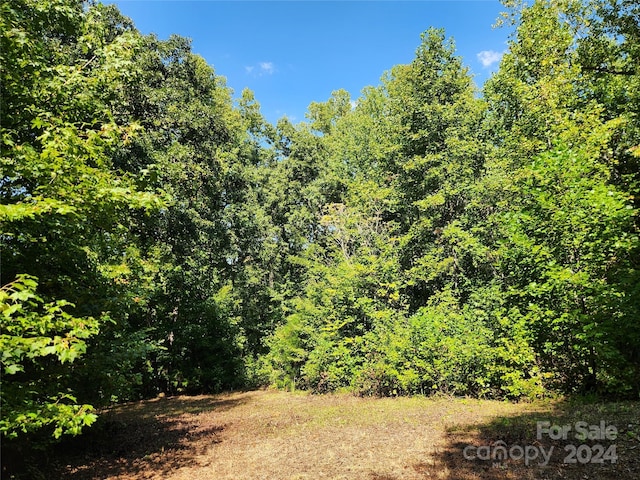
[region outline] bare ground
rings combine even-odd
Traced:
[[[370,480],[429,479],[571,479],[640,479],[640,402],[579,404],[561,400],[518,404],[505,402],[447,398],[360,398],[349,395],[311,395],[266,390],[207,396],[161,398],[118,406],[103,413],[98,423],[82,436],[65,442],[45,463],[43,478],[76,480],[99,479],[241,480],[364,479]],[[575,421],[598,425],[601,420],[616,426],[618,433],[616,440],[575,440]],[[549,421],[551,425],[571,425],[567,439],[552,440],[546,435],[537,439],[537,421]],[[513,457],[502,461],[465,458],[465,447],[468,456],[483,457],[477,447],[493,448],[505,444]],[[554,451],[548,464],[541,466],[542,456],[528,461],[516,457],[526,447]],[[585,444],[576,463],[566,463],[569,444]],[[599,463],[597,443],[606,450],[613,445],[617,458],[606,457]]]

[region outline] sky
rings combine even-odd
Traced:
[[[492,28],[504,8],[498,0],[329,1],[299,0],[278,1],[162,0],[103,0],[104,3],[115,3],[124,15],[128,16],[143,34],[154,33],[162,40],[175,33],[191,39],[193,52],[202,56],[218,75],[224,76],[236,99],[245,87],[253,91],[266,119],[273,123],[285,115],[294,123],[305,120],[306,107],[313,101],[326,101],[334,90],[346,89],[356,101],[364,87],[379,85],[381,76],[395,65],[411,62],[420,43],[420,34],[431,27],[444,28],[446,37],[453,37],[458,54],[473,75],[477,85],[482,85],[497,68],[501,56],[507,47],[508,28]]]

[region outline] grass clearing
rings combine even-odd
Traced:
[[[160,479],[183,480],[238,479],[358,479],[381,480],[410,479],[633,479],[640,478],[640,402],[581,404],[564,401],[514,403],[468,399],[411,397],[391,398],[360,398],[345,394],[316,396],[307,394],[265,390],[206,396],[162,398],[118,406],[103,413],[98,423],[83,436],[64,442],[49,461],[43,478],[76,480],[99,479]],[[603,420],[618,427],[618,438],[614,441],[587,440],[578,443],[572,432],[567,440],[536,439],[536,423],[547,420],[552,425],[563,425],[583,421],[596,425]],[[526,466],[524,460],[510,459],[500,462],[464,458],[464,447],[496,446],[501,441],[510,448],[515,445],[554,448],[549,465],[541,466],[536,459]],[[566,448],[569,443],[608,446],[616,444],[617,462],[565,464]]]

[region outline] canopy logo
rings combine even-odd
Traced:
[[[490,445],[479,446],[469,445],[463,449],[463,455],[466,460],[492,461],[494,467],[505,467],[506,460],[515,461],[522,461],[528,466],[536,463],[540,466],[548,466],[556,446],[550,445],[546,448],[540,441],[546,438],[553,441],[565,440],[590,441],[615,441],[619,433],[616,427],[601,420],[599,424],[591,424],[581,421],[571,424],[555,425],[548,421],[537,421],[536,440],[533,445],[508,445],[502,440],[494,442]],[[561,462],[565,464],[590,464],[617,463],[618,458],[615,444],[604,446],[600,444],[575,444],[571,443],[564,445],[565,456]]]
[[[538,464],[545,467],[549,462],[554,448],[552,445],[546,452],[543,446],[527,445],[525,446],[515,445],[508,447],[504,441],[500,440],[490,445],[477,447],[470,445],[466,446],[463,451],[463,455],[466,460],[476,460],[493,461],[495,466],[501,466],[506,459],[517,461],[524,459],[524,463],[528,466],[533,461],[539,458]]]

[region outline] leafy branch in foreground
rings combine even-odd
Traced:
[[[21,275],[14,281],[0,288],[0,344],[3,379],[0,395],[3,416],[0,420],[0,430],[5,437],[14,438],[21,432],[26,433],[35,431],[46,426],[53,426],[53,436],[57,438],[64,434],[78,434],[84,426],[91,425],[97,418],[91,405],[78,405],[75,397],[65,391],[55,391],[55,380],[63,373],[62,367],[72,363],[86,352],[86,339],[99,333],[99,322],[91,317],[76,317],[64,310],[74,305],[62,300],[46,302],[36,294],[37,278],[27,275]],[[50,377],[49,373],[53,368],[52,364],[57,364],[54,377]],[[45,375],[54,381],[43,382]],[[47,390],[43,390],[43,384],[49,386]]]

